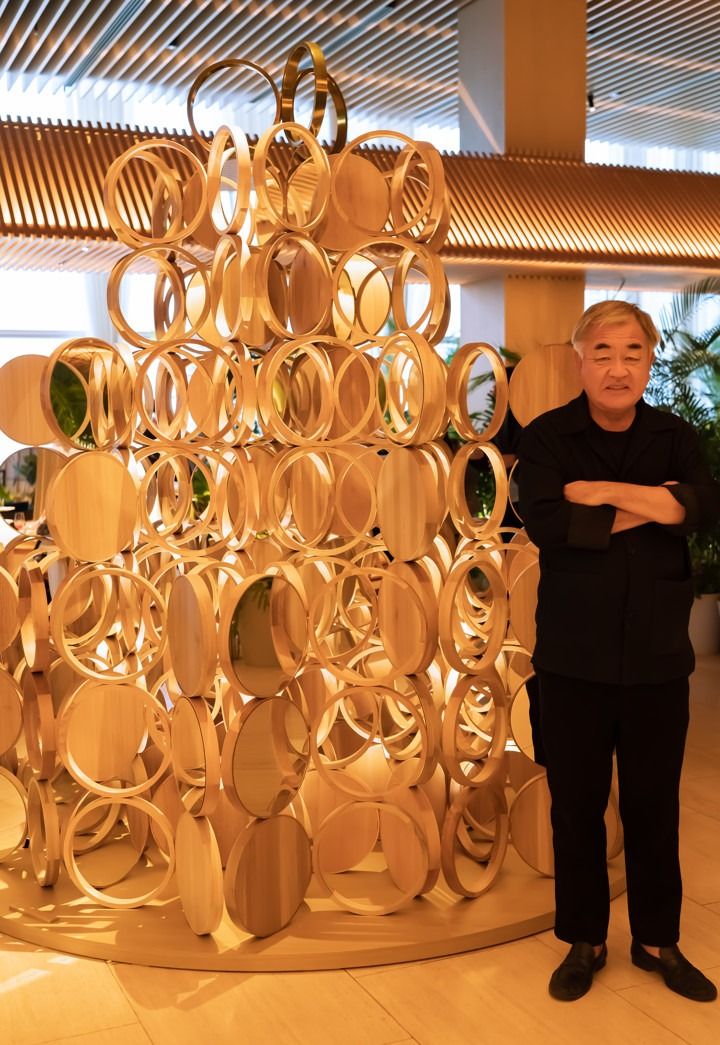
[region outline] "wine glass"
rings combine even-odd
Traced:
[[[14,513],[13,520],[14,529],[21,530],[24,528],[26,520],[25,511],[19,510]]]

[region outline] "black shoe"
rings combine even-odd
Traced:
[[[675,945],[660,948],[660,958],[656,957],[648,952],[640,943],[633,939],[631,947],[631,959],[633,964],[644,970],[660,973],[669,988],[682,996],[695,1001],[714,1001],[717,997],[717,988],[702,972],[690,963]]]
[[[593,945],[583,942],[575,942],[566,957],[554,972],[549,983],[549,993],[555,999],[565,1001],[575,1000],[583,996],[591,987],[594,973],[605,967],[607,956],[607,946],[603,944],[601,952],[596,956]]]

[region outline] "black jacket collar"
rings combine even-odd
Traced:
[[[569,434],[590,428],[593,423],[586,394],[582,392],[579,396],[572,400],[564,407],[559,410],[556,423],[558,431],[563,434]],[[637,405],[636,427],[649,432],[659,431],[674,427],[674,416],[668,412],[654,407],[641,398]]]

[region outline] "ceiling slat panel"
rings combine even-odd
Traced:
[[[43,0],[17,0],[10,17],[3,18],[0,45],[0,66],[15,74],[48,75],[73,86],[78,76],[122,80],[124,98],[184,94],[202,65],[228,57],[247,57],[267,67],[278,78],[288,49],[303,38],[316,40],[325,48],[331,71],[345,91],[351,109],[388,111],[383,123],[392,123],[393,111],[422,120],[427,112],[438,112],[437,93],[455,92],[457,79],[457,14],[460,0],[397,0],[392,4],[369,0],[317,0],[311,5],[268,0],[245,4],[215,0],[148,0],[139,6],[135,0],[59,0],[51,6]],[[108,27],[121,26],[123,17],[128,17],[114,40],[107,40]],[[205,97],[216,101],[214,91]]]
[[[715,0],[613,0],[588,0],[588,88],[593,92],[595,112],[588,114],[588,137],[640,144],[720,151],[720,4]]]
[[[302,39],[314,39],[324,47],[330,69],[345,93],[350,113],[372,114],[383,127],[438,119],[452,126],[458,113],[458,12],[465,0],[369,0],[250,0],[102,0],[0,0],[0,67],[10,78],[48,76],[61,88],[80,74],[107,79],[109,96],[121,89],[110,81],[121,80],[123,96],[137,100],[182,97],[202,65],[228,57],[247,57],[263,65],[277,79],[289,48]],[[720,0],[587,0],[588,40],[588,89],[592,91],[596,110],[588,115],[588,136],[616,141],[720,151]],[[262,87],[248,78],[238,77],[209,85],[202,98],[212,104],[227,96],[228,106],[261,96]],[[89,78],[78,89],[80,96],[91,88]],[[115,24],[116,38],[108,40],[106,33]]]
[[[39,50],[34,61],[28,66],[33,69],[38,59],[45,74],[56,75],[62,78],[69,78],[73,70],[83,58],[85,54],[95,43],[121,6],[121,0],[68,0],[68,6],[80,9],[80,16],[64,36],[57,33],[51,35],[50,44]]]
[[[720,179],[712,176],[592,165],[572,161],[499,156],[460,155],[443,157],[452,207],[451,232],[442,254],[448,258],[521,264],[544,262],[581,265],[623,264],[687,267],[720,270]],[[6,233],[13,236],[0,244],[0,264],[37,264],[15,241],[30,238],[44,259],[57,263],[61,253],[46,250],[47,239],[66,242],[65,264],[74,267],[80,241],[114,244],[101,201],[103,177],[111,161],[134,142],[156,136],[140,129],[0,122],[0,208]],[[147,165],[136,164],[128,181],[127,202],[138,223],[147,227],[153,183]],[[387,170],[394,154],[371,148],[366,155]],[[118,255],[102,247],[97,255],[99,268]],[[186,135],[175,137],[199,154],[202,148]],[[91,267],[84,255],[80,261],[83,269]]]

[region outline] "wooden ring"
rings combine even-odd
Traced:
[[[209,151],[210,145],[204,137],[199,133],[194,120],[194,107],[200,87],[217,72],[222,69],[250,69],[262,76],[273,92],[276,108],[273,122],[276,123],[281,119],[280,94],[274,81],[264,68],[246,59],[227,59],[222,61],[212,63],[203,67],[192,83],[188,93],[186,111],[191,132],[196,141],[205,149]]]
[[[120,800],[103,797],[95,799],[86,805],[79,804],[71,814],[66,825],[63,846],[63,860],[69,877],[79,891],[101,905],[116,910],[126,910],[144,905],[163,892],[173,876],[175,864],[174,833],[168,816],[146,799],[138,797],[124,797]],[[167,866],[161,880],[143,893],[128,897],[114,897],[94,887],[82,874],[77,862],[74,844],[74,837],[81,818],[97,810],[103,809],[109,805],[124,805],[130,814],[131,810],[144,814],[152,821],[161,835],[163,852],[167,855]]]

